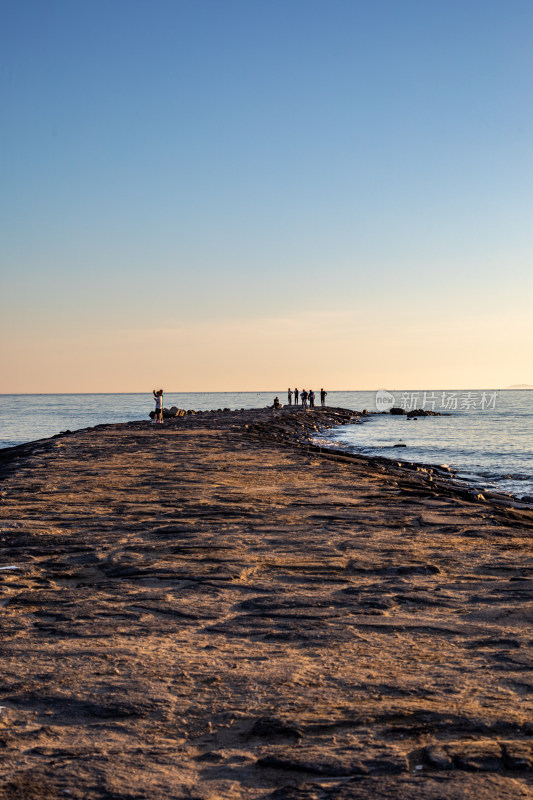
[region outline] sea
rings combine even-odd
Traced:
[[[465,390],[387,391],[376,392],[350,391],[329,391],[327,397],[327,405],[371,412],[361,422],[332,429],[319,438],[328,444],[348,451],[411,462],[447,466],[473,487],[508,493],[519,499],[533,500],[533,390]],[[72,431],[101,424],[145,420],[154,406],[152,395],[148,394],[0,394],[0,449],[52,436],[66,430]],[[165,393],[164,406],[195,410],[260,408],[272,404],[275,395],[286,403],[286,390],[255,392]],[[415,419],[388,413],[391,406],[407,411],[420,409],[433,411],[440,416],[419,416]]]

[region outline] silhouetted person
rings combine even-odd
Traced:
[[[153,390],[153,394],[156,404],[154,421],[159,423],[163,423],[163,390],[162,389],[158,390]]]
[[[299,392],[297,388],[295,388],[294,393],[294,403],[297,407],[299,400]]]
[[[278,397],[275,397],[273,405],[273,407],[276,411],[277,410],[281,408],[281,405]]]
[[[292,405],[292,391],[289,387],[288,392],[288,404],[289,406]]]
[[[321,406],[324,407],[325,405],[325,400],[327,393],[322,387],[320,391]]]
[[[313,390],[309,390],[308,396],[309,398],[309,406],[310,408],[314,408],[315,407],[314,405],[315,395]]]
[[[302,390],[301,395],[301,399],[302,406],[306,411],[307,409],[308,394],[306,390]]]

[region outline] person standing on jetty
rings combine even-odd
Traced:
[[[313,390],[309,390],[309,395],[308,393],[309,401],[309,406],[310,408],[314,408],[315,407],[314,402],[315,398],[315,394]]]
[[[291,406],[292,404],[292,391],[289,387],[288,392],[288,405]]]
[[[322,387],[320,391],[321,406],[324,407],[325,405],[325,400],[327,393]]]
[[[307,406],[308,394],[306,390],[302,390],[301,395],[301,400],[302,406],[304,410],[307,410]]]
[[[163,390],[161,389],[157,391],[153,389],[153,394],[156,404],[154,422],[159,423],[163,423]]]
[[[294,395],[294,402],[295,406],[297,406],[299,402],[299,392],[297,388],[295,386]]]

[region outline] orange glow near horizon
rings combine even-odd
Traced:
[[[28,329],[22,330],[11,346],[1,353],[0,393],[28,393],[143,392],[162,385],[167,391],[259,391],[295,385],[324,385],[330,389],[373,390],[380,388],[500,388],[532,379],[525,369],[530,353],[526,333],[530,320],[513,321],[513,327],[494,326],[491,319],[471,330],[470,325],[455,324],[452,338],[447,322],[435,323],[421,335],[418,323],[409,325],[399,319],[387,318],[402,335],[392,335],[380,317],[317,313],[285,318],[184,324],[178,328],[147,330],[107,330],[95,335],[88,329],[69,336],[32,336]]]

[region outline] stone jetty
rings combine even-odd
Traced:
[[[176,416],[159,425],[145,422],[98,426],[0,452],[0,619],[1,625],[0,800],[375,800],[520,800],[533,797],[533,548],[533,510],[502,497],[478,496],[451,480],[445,470],[344,454],[319,439],[325,427],[357,421],[360,416],[343,409],[219,411]]]

